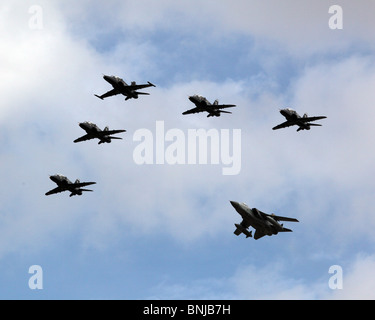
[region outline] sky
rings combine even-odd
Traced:
[[[1,67],[0,137],[0,299],[309,299],[375,299],[375,234],[374,162],[375,76],[374,1],[278,1],[234,0],[175,1],[169,0],[105,1],[19,1],[3,0],[0,6]],[[234,223],[241,223],[241,218],[231,205],[230,200],[242,202],[268,213],[297,218],[300,223],[284,222],[293,231],[256,240],[234,235]],[[119,76],[128,82],[154,83],[156,87],[144,89],[149,95],[126,101],[122,95],[101,100],[93,95],[108,92],[112,87],[102,79],[103,74]],[[284,121],[278,110],[290,106],[300,114],[325,115],[322,126],[299,132],[294,127],[273,131],[272,127]],[[187,96],[201,94],[211,101],[237,105],[232,114],[209,118],[204,114],[181,115],[193,106]],[[100,145],[95,141],[72,143],[84,133],[77,123],[91,120],[101,128],[124,129],[123,139]],[[96,181],[92,191],[72,198],[67,192],[46,197],[45,193],[56,186],[48,177],[57,173],[65,175],[71,180]],[[206,145],[194,146],[189,138],[192,132],[210,132],[216,137]],[[150,162],[138,163],[147,155]]]

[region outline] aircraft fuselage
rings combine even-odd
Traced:
[[[77,179],[74,183],[70,181],[67,177],[59,174],[55,174],[57,175],[51,175],[50,178],[54,183],[56,183],[61,190],[58,191],[60,192],[65,191],[69,191],[71,192],[70,197],[76,195],[82,195],[82,191],[90,191],[92,190],[81,189],[80,185],[80,181]],[[92,184],[94,183],[90,183],[88,184]],[[48,194],[49,193],[45,194],[48,195]]]
[[[58,175],[54,175],[50,176],[50,179],[54,182],[59,186],[64,186],[72,184],[72,182],[65,176],[57,174]]]
[[[111,84],[114,89],[119,93],[124,95],[130,98],[138,99],[138,93],[134,90],[129,90],[128,85],[124,80],[116,76],[110,76],[104,75],[103,77],[107,82]]]
[[[86,121],[86,122],[79,123],[79,126],[89,134],[94,134],[102,131],[96,124],[89,122]]]
[[[289,108],[285,108],[287,109],[281,109],[280,112],[286,119],[287,120],[293,122],[300,127],[300,130],[310,130],[310,126],[309,124],[298,120],[302,118],[301,117],[296,111]],[[307,117],[306,113],[303,117]]]
[[[220,111],[216,111],[215,109],[211,107],[212,105],[206,98],[198,95],[192,95],[194,96],[189,96],[189,100],[195,104],[197,108],[201,108],[200,109],[209,113],[208,117],[213,116],[219,117],[220,115]]]
[[[240,203],[233,201],[231,201],[232,206],[234,207],[236,211],[240,214],[244,221],[245,221],[252,227],[257,230],[261,230],[264,234],[269,235],[273,235],[278,233],[278,232],[283,230],[283,226],[276,221],[276,220],[269,216],[262,215],[262,214],[258,209],[254,208],[250,208],[244,203]]]
[[[105,133],[108,132],[108,127],[107,127],[103,130],[99,128],[96,124],[87,121],[85,122],[79,123],[79,125],[82,129],[86,131],[87,135],[88,135],[92,138],[96,138],[100,139],[99,144],[104,143],[111,143],[111,139],[115,139],[109,135]],[[119,138],[115,138],[116,139],[121,139]],[[77,142],[78,138],[75,142]]]

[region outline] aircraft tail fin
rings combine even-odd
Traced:
[[[311,123],[307,124],[310,126],[323,126],[321,124]]]
[[[89,189],[83,189],[81,188],[75,191],[70,193],[69,197],[76,196],[76,195],[81,196],[83,191],[92,191],[90,192],[94,191]]]
[[[149,93],[139,92],[135,92],[136,94],[141,95],[151,95]]]

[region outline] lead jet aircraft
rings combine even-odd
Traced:
[[[237,105],[227,105],[223,104],[219,105],[218,99],[217,101],[216,99],[212,105],[206,98],[199,95],[194,95],[189,97],[189,100],[195,104],[196,106],[195,108],[188,110],[182,113],[183,115],[196,113],[203,112],[208,112],[208,113],[207,117],[211,117],[215,116],[218,117],[223,113],[232,113],[232,112],[220,110],[226,108],[234,107]]]
[[[62,175],[58,174],[55,175],[53,175],[49,178],[59,186],[49,191],[45,194],[47,196],[53,194],[62,192],[66,191],[70,191],[71,192],[70,197],[74,196],[75,195],[82,195],[83,190],[84,191],[92,191],[94,190],[84,189],[81,188],[89,185],[96,184],[96,182],[83,182],[81,183],[78,179],[73,183],[66,177]]]
[[[236,229],[233,233],[238,236],[242,233],[246,234],[246,238],[252,237],[252,231],[249,232],[248,229],[251,225],[255,230],[254,239],[256,240],[266,235],[270,236],[278,234],[278,232],[292,232],[292,230],[283,227],[283,224],[279,224],[279,221],[299,222],[298,219],[279,216],[272,214],[267,214],[255,208],[251,209],[244,203],[240,203],[233,201],[229,201],[235,209],[241,216],[243,220],[240,224],[235,224]]]
[[[111,137],[110,135],[116,134],[119,133],[126,132],[126,130],[109,130],[107,126],[102,131],[96,124],[89,122],[85,122],[79,123],[79,125],[82,129],[86,131],[87,134],[73,141],[75,143],[92,139],[98,138],[99,140],[98,144],[105,143],[111,143],[112,138],[113,139],[123,139],[119,137]]]
[[[125,100],[128,100],[132,98],[137,99],[139,95],[149,95],[149,93],[139,92],[137,90],[149,87],[155,87],[155,85],[150,82],[146,84],[139,84],[137,85],[134,81],[129,85],[122,79],[116,76],[110,76],[104,75],[103,78],[112,85],[113,89],[104,94],[100,96],[95,94],[95,96],[103,100],[103,99],[114,95],[121,94],[125,96],[126,96]]]
[[[314,121],[327,118],[326,116],[322,116],[310,117],[309,118],[307,114],[304,114],[302,118],[296,111],[289,108],[285,108],[287,109],[282,109],[281,108],[280,113],[288,120],[283,123],[272,128],[274,130],[275,130],[295,125],[300,126],[297,130],[297,132],[301,130],[310,130],[310,126],[322,126],[319,124],[309,123],[312,121]]]

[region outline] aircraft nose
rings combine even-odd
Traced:
[[[235,201],[230,201],[231,205],[235,208],[238,208],[239,207],[239,203]]]
[[[107,75],[104,75],[103,78],[105,80],[108,82],[112,81],[111,80],[111,77]]]

